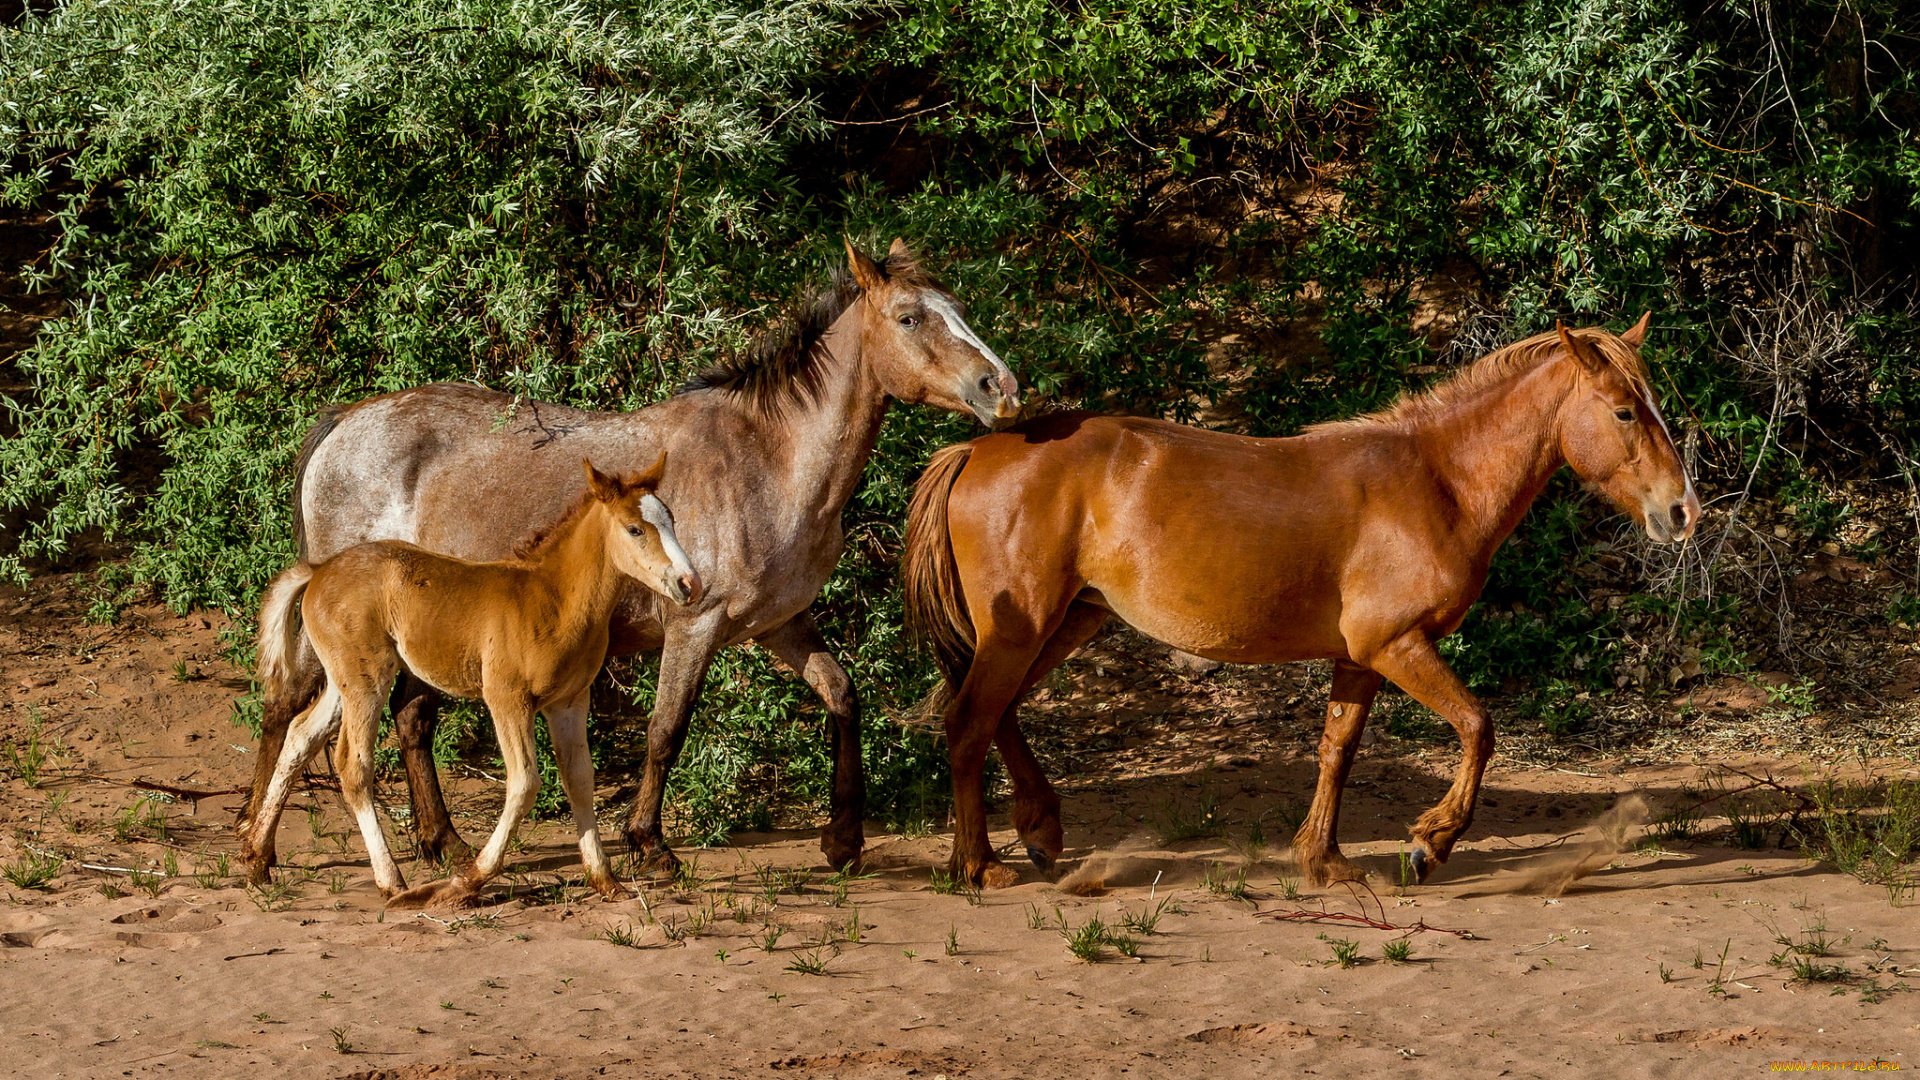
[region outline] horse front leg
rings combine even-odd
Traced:
[[[631,898],[632,894],[619,883],[599,839],[594,802],[594,770],[588,747],[587,734],[590,696],[584,691],[577,699],[548,710],[547,721],[558,773],[569,802],[588,883],[603,896],[616,900]]]
[[[856,868],[864,846],[865,786],[861,744],[861,711],[857,687],[821,638],[810,612],[804,612],[755,640],[805,680],[826,705],[830,746],[833,759],[829,823],[822,830],[820,845],[829,865],[836,870]]]
[[[1417,846],[1410,859],[1418,880],[1423,882],[1435,867],[1446,861],[1456,841],[1470,825],[1480,783],[1495,742],[1489,713],[1450,669],[1424,635],[1415,633],[1400,638],[1375,658],[1373,667],[1452,725],[1461,739],[1462,757],[1454,782],[1439,804],[1425,812],[1410,829]]]
[[[995,858],[988,838],[983,768],[1004,717],[1017,699],[1039,647],[1015,648],[992,638],[989,630],[984,633],[963,683],[946,711],[945,722],[954,790],[954,838],[949,870],[955,880],[993,889],[1017,884],[1018,876]]]
[[[398,680],[390,705],[394,714],[395,732],[407,779],[412,817],[412,828],[421,858],[432,863],[464,860],[471,855],[471,847],[460,837],[450,818],[439,779],[433,748],[438,723],[441,698],[437,690],[408,671]]]
[[[661,813],[667,779],[681,752],[690,715],[712,659],[723,638],[724,608],[717,608],[693,620],[668,622],[661,658],[655,705],[648,727],[647,758],[640,788],[625,830],[630,850],[641,857],[640,873],[670,875],[678,868],[678,860],[665,842],[661,828]]]
[[[1348,661],[1336,661],[1325,726],[1319,746],[1319,775],[1313,803],[1293,842],[1294,859],[1309,883],[1318,888],[1340,881],[1361,881],[1365,875],[1339,852],[1337,833],[1343,788],[1374,699],[1382,682],[1382,674]]]

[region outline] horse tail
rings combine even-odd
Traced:
[[[299,603],[313,575],[313,565],[301,560],[275,578],[268,588],[259,619],[256,670],[266,700],[271,701],[285,697],[296,677],[297,652],[303,631],[297,613]]]
[[[903,568],[907,628],[917,643],[931,647],[944,677],[947,695],[957,690],[973,660],[976,637],[961,587],[949,531],[948,506],[951,488],[970,459],[971,442],[946,447],[935,453],[916,485],[909,510]],[[930,698],[927,712],[937,704]]]
[[[320,445],[337,425],[345,409],[340,406],[332,406],[322,410],[306,435],[295,463],[295,477],[292,498],[292,525],[299,559],[305,562],[309,557],[307,536],[302,508],[305,473],[312,457]]]

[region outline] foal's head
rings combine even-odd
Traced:
[[[653,591],[683,606],[697,601],[703,593],[702,583],[678,542],[670,511],[655,493],[664,473],[666,456],[663,452],[654,465],[641,474],[617,477],[601,473],[588,461],[582,459],[591,498],[605,507],[608,523],[608,549],[615,568]]]
[[[884,263],[877,263],[846,241],[850,271],[863,292],[860,302],[869,308],[861,349],[888,395],[903,401],[970,413],[986,425],[1018,414],[1019,384],[1006,363],[969,328],[959,301],[917,267],[903,241],[895,239]]]
[[[1689,538],[1702,514],[1700,504],[1640,365],[1611,360],[1591,336],[1570,334],[1563,325],[1557,328],[1562,347],[1575,363],[1577,380],[1560,413],[1562,451],[1569,465],[1639,523],[1653,541],[1665,543]],[[1644,315],[1637,325],[1616,338],[1636,357],[1649,320]],[[1606,349],[1619,348],[1607,341]]]

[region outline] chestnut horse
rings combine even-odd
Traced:
[[[1434,644],[1457,628],[1483,588],[1491,558],[1553,474],[1566,463],[1663,543],[1691,535],[1700,506],[1653,398],[1638,351],[1648,320],[1623,334],[1563,328],[1499,349],[1438,386],[1375,415],[1312,427],[1290,439],[1251,438],[1142,418],[1055,414],[937,452],[919,482],[910,512],[904,570],[909,619],[938,654],[951,696],[944,715],[956,797],[955,878],[999,886],[1015,879],[991,854],[986,831],[981,766],[996,740],[1014,785],[1014,823],[1036,865],[1049,871],[1063,846],[1058,799],[1017,728],[1016,704],[1035,683],[1093,636],[1109,615],[1177,648],[1224,662],[1261,664],[1330,657],[1336,664],[1313,806],[1293,842],[1301,870],[1316,885],[1361,876],[1337,849],[1341,790],[1376,692],[1386,677],[1453,725],[1465,750],[1453,786],[1412,828],[1415,870],[1423,881],[1468,826],[1494,736],[1487,711],[1444,663]]]
[[[571,807],[589,883],[605,896],[624,896],[597,836],[592,765],[586,739],[590,688],[606,657],[611,616],[629,579],[683,606],[700,598],[701,583],[675,538],[670,512],[654,494],[665,470],[665,454],[644,474],[616,480],[585,464],[586,494],[516,560],[478,564],[438,555],[401,541],[358,544],[318,564],[299,562],[275,580],[262,607],[258,669],[268,694],[285,691],[303,630],[327,676],[319,701],[292,722],[245,849],[250,868],[261,880],[267,871],[256,853],[277,824],[294,779],[338,722],[341,791],[363,834],[377,883],[396,906],[468,901],[502,868],[508,845],[540,788],[533,724],[536,713],[546,716],[562,783]],[[372,800],[374,753],[383,706],[403,663],[412,674],[444,693],[486,700],[504,763],[507,794],[499,822],[481,854],[449,878],[408,891],[386,843]]]
[[[628,588],[613,617],[610,655],[662,652],[645,768],[625,836],[651,872],[669,872],[676,861],[660,830],[660,811],[669,771],[681,751],[688,719],[714,653],[727,645],[754,640],[807,682],[825,703],[833,761],[830,817],[820,847],[835,868],[857,861],[863,846],[864,790],[856,688],[817,631],[808,610],[843,551],[842,510],[857,487],[892,399],[968,414],[987,424],[1017,414],[1019,385],[1005,363],[967,325],[963,307],[897,240],[879,263],[847,244],[848,269],[793,322],[743,356],[710,368],[668,400],[628,413],[591,412],[520,399],[469,385],[434,385],[365,400],[324,414],[311,431],[296,467],[294,537],[303,558],[322,559],[364,540],[395,539],[472,561],[503,558],[527,531],[551,519],[581,491],[575,462],[588,455],[604,467],[637,468],[667,449],[673,457],[659,494],[678,514],[680,537],[708,585],[705,598],[687,607],[660,604],[645,590]],[[444,808],[431,753],[438,698],[429,685],[406,677],[393,700],[396,729],[411,791],[415,834],[428,859],[466,851]],[[320,668],[303,645],[283,691],[266,694],[260,759],[244,821],[254,818],[287,724],[319,691]]]

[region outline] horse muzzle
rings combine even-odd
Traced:
[[[1645,530],[1650,539],[1658,543],[1673,543],[1685,541],[1693,535],[1702,513],[1698,499],[1689,484],[1682,499],[1678,501],[1648,500],[1642,507]]]

